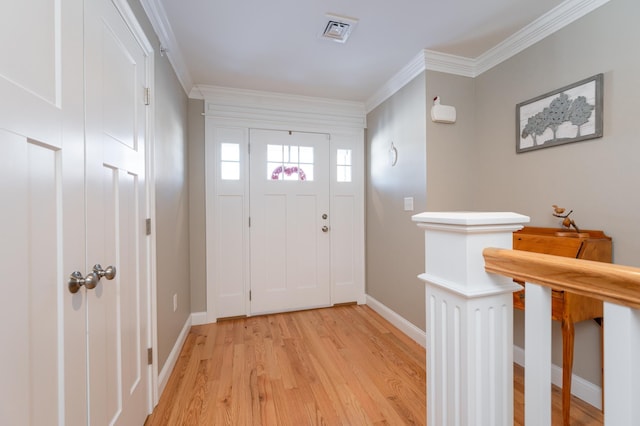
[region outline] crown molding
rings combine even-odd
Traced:
[[[538,42],[605,4],[611,0],[567,0],[529,24],[475,59],[475,75],[479,75],[512,57]]]
[[[159,39],[161,48],[166,49],[160,54],[165,54],[173,68],[187,96],[192,91],[194,84],[182,55],[163,6],[159,0],[141,0],[141,4],[151,23]]]
[[[407,84],[426,69],[425,51],[422,51],[412,59],[412,60],[393,76],[379,89],[365,102],[365,108],[367,113],[370,112],[395,93]]]
[[[476,58],[469,58],[428,50],[421,51],[412,60],[393,76],[364,103],[366,113],[370,112],[424,71],[428,70],[469,77],[476,77],[519,53],[529,47],[610,1],[611,0],[567,0]],[[162,47],[166,48],[166,54],[185,92],[190,98],[205,99],[205,95],[200,90],[209,90],[204,86],[194,85],[160,0],[141,0],[141,4],[158,36]]]
[[[470,58],[427,50],[423,50],[408,64],[392,77],[365,102],[367,114],[407,84],[421,72],[427,70],[474,78],[521,52],[541,40],[545,38],[610,1],[611,0],[567,0],[476,58]]]
[[[275,123],[282,122],[304,125],[331,125],[346,128],[362,129],[366,127],[366,116],[364,104],[360,102],[346,101],[332,99],[253,90],[204,85],[195,85],[189,97],[196,99],[203,99],[205,104],[204,116],[225,119],[258,121]]]
[[[460,56],[443,53],[429,50],[425,50],[426,70],[435,71],[467,77],[476,77],[476,61],[472,59]]]

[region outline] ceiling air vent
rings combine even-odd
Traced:
[[[322,33],[321,37],[341,43],[345,43],[350,35],[358,20],[356,19],[327,14],[328,21],[325,26],[324,32]]]

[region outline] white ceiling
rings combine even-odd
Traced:
[[[146,10],[156,10],[151,20],[158,31],[158,22],[162,23],[161,39],[185,86],[193,84],[249,89],[364,102],[424,49],[473,59],[479,57],[490,49],[562,4],[560,0],[142,0]],[[326,22],[327,12],[360,20],[347,43],[343,44],[319,38]],[[567,0],[563,3],[579,3],[579,0]]]

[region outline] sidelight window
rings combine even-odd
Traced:
[[[220,163],[221,177],[222,180],[240,180],[240,147],[238,143],[221,143]]]
[[[337,182],[352,182],[352,168],[351,149],[337,149]]]

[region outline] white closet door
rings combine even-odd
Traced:
[[[143,49],[111,0],[92,0],[85,3],[86,116],[86,132],[87,260],[90,265],[99,264],[105,269],[110,265],[116,268],[116,275],[112,280],[102,279],[96,288],[87,293],[88,314],[89,390],[90,399],[89,418],[91,425],[115,424],[142,425],[147,414],[148,380],[147,356],[148,320],[148,265],[145,226],[145,170],[146,122],[145,88],[147,84],[147,59]]]
[[[251,314],[302,309],[330,305],[330,280],[329,157],[330,142],[328,135],[324,134],[251,129],[250,134],[250,188]]]
[[[82,1],[21,0],[1,2],[0,40],[4,42],[0,59],[0,197],[2,201],[0,217],[0,272],[3,295],[0,299],[0,335],[3,341],[0,360],[0,425],[36,425],[41,424],[80,425],[86,423],[85,303],[84,292],[70,293],[67,288],[67,277],[74,270],[85,272],[84,247],[83,150],[82,57]]]

